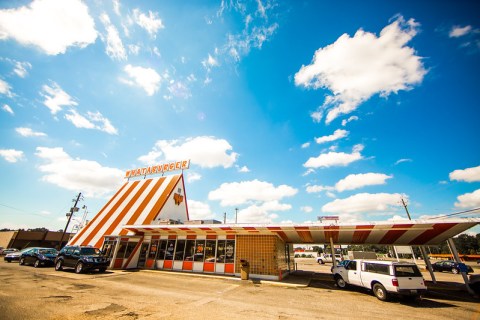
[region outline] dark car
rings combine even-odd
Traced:
[[[480,295],[480,274],[476,274],[474,275],[470,275],[469,278],[469,285],[471,289],[476,293],[474,294]]]
[[[8,262],[17,261],[17,263],[20,259],[20,257],[23,253],[33,249],[32,247],[29,247],[18,251],[6,254],[4,257],[4,261]]]
[[[110,259],[102,253],[100,249],[88,246],[66,246],[61,249],[57,256],[55,260],[55,270],[59,271],[66,267],[74,268],[76,273],[81,273],[85,271],[95,270],[96,268],[100,272],[104,272],[110,264]]]
[[[446,261],[441,261],[435,262],[432,266],[433,271],[441,271],[439,272],[446,271],[451,272],[455,274],[457,274],[463,270],[460,269],[464,268],[466,269],[466,273],[472,273],[473,271],[472,267],[469,266],[462,263],[458,263],[452,260],[444,260]]]
[[[26,251],[21,254],[19,262],[20,265],[24,265],[27,264],[32,265],[36,268],[43,266],[53,266],[56,257],[58,253],[57,249],[51,248],[36,247]]]

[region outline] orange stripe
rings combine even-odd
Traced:
[[[326,241],[330,241],[331,238],[334,243],[337,242],[338,242],[339,232],[339,226],[326,226],[324,232],[325,237]]]
[[[155,183],[154,187],[153,187],[137,209],[126,223],[126,225],[130,225],[135,223],[138,218],[143,212],[147,206],[152,200],[152,199],[157,192],[161,185],[162,185],[166,178],[164,177],[160,177]],[[119,235],[124,235],[128,234],[128,230],[121,230]],[[156,202],[158,203],[160,200]]]
[[[94,223],[100,217],[103,212],[111,203],[125,187],[128,183],[129,182],[125,182],[122,186],[115,194],[107,203],[97,214],[89,223],[85,228],[84,228],[73,238],[72,239],[70,245],[74,245],[77,240],[81,238],[84,233],[89,229],[91,225],[92,227]]]
[[[118,208],[134,189],[139,182],[140,181],[134,181],[130,186],[123,196],[117,201],[113,207],[103,218],[98,224],[95,228],[94,230],[90,231],[89,235],[87,237],[82,243],[81,245],[88,245],[89,243],[92,239],[99,231],[104,225],[106,223],[113,213],[115,213]]]
[[[143,225],[147,224],[151,224],[151,223],[156,217],[160,212],[165,205],[167,200],[171,195],[181,176],[178,176],[177,179],[173,179],[173,177],[159,199],[154,206],[148,215],[141,224]],[[131,223],[129,220],[129,224],[134,223],[134,219]]]
[[[134,249],[130,255],[126,262],[123,266],[123,269],[125,269],[131,261],[137,251],[141,246],[143,243],[143,238],[144,240],[143,236],[139,241]]]
[[[105,232],[104,235],[108,235],[111,234],[120,223],[123,219],[128,213],[133,206],[138,200],[138,199],[149,185],[152,181],[152,179],[150,179],[145,181],[145,182],[132,198],[121,212],[117,214],[117,216],[113,222],[110,225]],[[96,246],[103,241],[103,239],[99,239],[96,244]]]
[[[360,226],[356,226],[356,230],[353,234],[352,239],[352,243],[355,244],[361,244],[365,243],[366,240],[371,232],[372,228],[372,226],[366,225],[358,225]]]

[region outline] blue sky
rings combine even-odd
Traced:
[[[0,167],[3,177],[0,187],[0,227],[21,228],[44,227],[62,230],[72,200],[80,191],[90,220],[123,182],[125,170],[190,158],[192,162],[184,177],[191,219],[212,219],[234,221],[237,207],[239,223],[295,223],[316,222],[317,216],[338,215],[341,222],[383,221],[407,218],[400,198],[407,200],[412,218],[427,218],[480,207],[480,149],[479,118],[480,38],[479,3],[474,1],[221,1],[119,1],[39,0],[0,2]],[[82,218],[79,212],[73,226]]]

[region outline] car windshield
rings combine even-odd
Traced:
[[[39,252],[41,254],[52,254],[56,255],[57,254],[57,250],[55,249],[40,249]]]
[[[398,266],[394,266],[395,274],[398,277],[420,277],[422,276],[421,273],[416,265],[407,265],[403,266],[397,265]]]
[[[100,254],[100,250],[97,248],[93,248],[93,247],[91,248],[81,248],[80,253],[82,255],[91,255]]]

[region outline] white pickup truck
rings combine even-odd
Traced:
[[[320,264],[324,264],[327,262],[333,262],[332,255],[333,254],[322,254],[316,258],[316,262]],[[335,254],[335,259],[337,263],[338,263],[343,260],[342,256],[339,254]]]
[[[426,292],[427,288],[422,275],[416,264],[412,263],[388,261],[370,260],[351,260],[342,265],[332,268],[333,277],[338,287],[343,289],[350,285],[364,287],[372,290],[375,296],[380,300],[387,301],[391,294],[400,295],[415,298]]]

